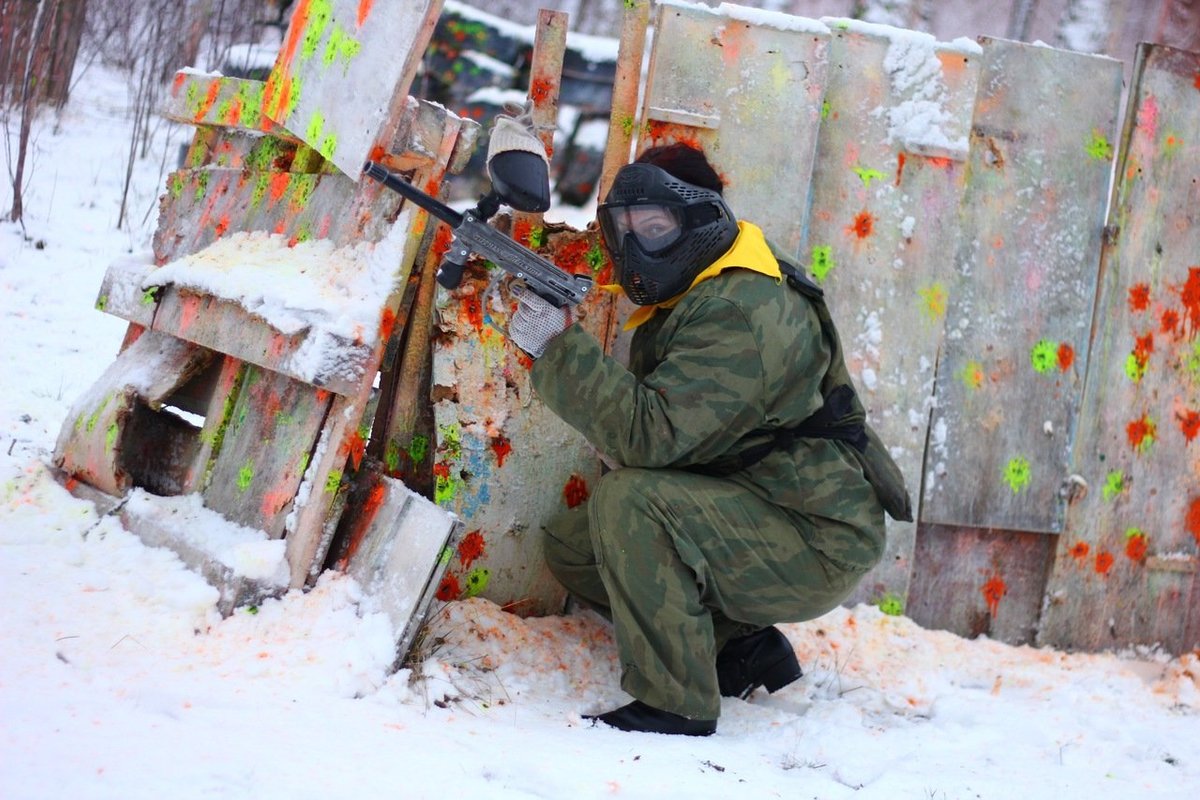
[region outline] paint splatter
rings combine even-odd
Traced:
[[[440,583],[435,596],[439,601],[448,602],[458,599],[462,594],[462,590],[457,576],[451,573],[447,573],[443,577]]]
[[[1088,543],[1084,541],[1077,541],[1067,552],[1080,563],[1089,555],[1090,547]]]
[[[895,180],[895,185],[899,186],[901,182],[906,163],[906,153],[900,152],[897,157],[897,168]]]
[[[1185,518],[1185,528],[1193,537],[1200,546],[1200,497],[1192,500]]]
[[[325,485],[325,492],[331,494],[336,494],[339,490],[342,482],[343,472],[340,470],[332,470],[327,477]]]
[[[927,288],[919,289],[918,293],[922,300],[921,312],[929,321],[938,322],[944,319],[947,310],[948,296],[946,289],[940,282],[935,282]]]
[[[1099,130],[1093,130],[1090,138],[1085,148],[1088,156],[1094,159],[1107,161],[1111,159],[1113,155],[1113,147]]]
[[[1125,537],[1126,541],[1125,552],[1126,556],[1131,560],[1139,562],[1144,561],[1147,553],[1148,545],[1148,538],[1139,528],[1131,527],[1125,531]]]
[[[1125,477],[1122,471],[1121,470],[1111,471],[1107,474],[1104,485],[1102,489],[1102,496],[1105,501],[1110,501],[1125,490]]]
[[[239,491],[244,492],[249,488],[254,476],[253,461],[248,461],[240,468],[236,482]]]
[[[1134,450],[1141,454],[1148,452],[1152,447],[1156,437],[1156,423],[1145,413],[1142,417],[1127,424],[1126,429],[1127,438],[1130,445]]]
[[[855,166],[853,171],[863,183],[866,188],[869,188],[872,180],[884,180],[887,176],[880,171],[868,168]]]
[[[512,446],[510,440],[501,435],[494,438],[491,442],[491,447],[496,457],[498,466],[503,467],[505,460],[512,451]]]
[[[1181,430],[1188,444],[1194,441],[1200,433],[1200,412],[1190,409],[1185,409],[1177,414],[1177,418],[1179,422]]]
[[[1095,572],[1101,575],[1107,576],[1115,562],[1114,556],[1109,551],[1102,551],[1096,554],[1094,568]]]
[[[564,487],[563,492],[564,501],[569,508],[574,508],[586,501],[589,497],[590,493],[585,480],[579,474],[573,474]]]
[[[1180,295],[1183,305],[1187,324],[1193,337],[1200,332],[1200,266],[1191,266],[1189,270],[1188,279],[1180,290]]]
[[[974,390],[982,389],[985,379],[985,374],[981,363],[974,360],[969,360],[958,373],[959,378],[967,388]]]
[[[1051,371],[1057,364],[1057,344],[1047,339],[1042,339],[1036,343],[1030,354],[1030,360],[1034,370],[1040,374],[1044,374]]]
[[[464,593],[465,597],[473,597],[478,595],[486,589],[490,581],[490,570],[484,567],[478,567],[470,572],[467,577],[467,585]]]
[[[457,550],[460,561],[465,569],[469,569],[474,562],[486,554],[486,545],[485,540],[480,530],[476,529],[466,534],[459,543]]]
[[[1070,370],[1075,359],[1075,352],[1072,346],[1065,342],[1061,342],[1058,347],[1056,357],[1058,367],[1061,372],[1066,372]]]
[[[836,265],[833,258],[831,246],[814,246],[812,250],[809,270],[819,284],[823,281]]]
[[[876,603],[881,612],[890,616],[902,616],[904,613],[904,601],[900,596],[894,593],[888,593]]]
[[[1136,313],[1145,311],[1149,308],[1150,298],[1150,293],[1149,286],[1144,283],[1138,283],[1128,289],[1128,303],[1130,311]]]
[[[1165,335],[1175,339],[1179,338],[1181,334],[1180,325],[1180,318],[1178,312],[1173,309],[1165,309],[1160,318],[1160,332]]]
[[[988,608],[990,614],[993,618],[997,615],[999,602],[1007,593],[1007,587],[1002,578],[998,575],[993,575],[984,584],[981,590]]]
[[[1004,470],[1004,480],[1015,495],[1029,485],[1031,481],[1031,464],[1026,458],[1019,456],[1010,460]]]
[[[851,225],[847,227],[847,233],[853,234],[860,240],[866,239],[873,234],[876,217],[865,210],[858,213],[855,217]]]

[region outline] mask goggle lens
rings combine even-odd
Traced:
[[[598,213],[602,233],[608,248],[615,256],[620,254],[627,234],[632,233],[643,251],[652,255],[662,251],[674,244],[683,234],[683,217],[681,208],[659,204],[643,204],[627,206],[601,206]]]

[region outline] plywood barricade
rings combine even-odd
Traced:
[[[425,214],[401,207],[399,196],[357,177],[366,158],[378,159],[435,194],[446,171],[470,155],[477,126],[406,94],[442,4],[428,1],[373,5],[347,0],[298,4],[274,70],[265,83],[181,72],[173,83],[166,116],[198,127],[184,168],[168,176],[151,263],[121,262],[108,270],[97,305],[132,322],[126,347],[92,391],[77,403],[56,447],[56,461],[68,475],[112,495],[140,487],[158,494],[197,494],[206,510],[285,543],[288,577],[277,589],[306,586],[322,571],[339,522],[359,537],[337,553],[383,600],[407,647],[412,619],[432,597],[432,586],[408,583],[402,592],[380,576],[401,574],[396,557],[417,558],[427,579],[441,561],[438,555],[458,530],[458,521],[412,493],[363,456],[376,411],[373,383],[383,369],[386,383],[396,367],[386,351],[406,321],[419,284],[433,279],[412,266],[429,239]],[[267,243],[283,261],[316,252],[314,273],[289,288],[312,288],[319,307],[303,309],[303,324],[285,325],[269,309],[286,306],[290,298],[272,295],[272,270],[254,249]],[[149,518],[126,514],[126,525],[170,545],[171,532]],[[213,275],[250,271],[247,294],[228,292]],[[201,416],[202,423],[188,422],[168,407]],[[356,560],[354,549],[365,536],[373,541]],[[424,522],[417,526],[402,524],[406,514]],[[361,502],[345,508],[353,489]],[[194,550],[178,536],[179,552]],[[349,313],[352,324],[329,319]],[[239,598],[225,597],[225,611]]]

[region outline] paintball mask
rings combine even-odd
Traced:
[[[612,187],[597,214],[605,244],[613,261],[617,279],[628,297],[637,305],[654,305],[684,292],[697,275],[731,247],[740,232],[735,218],[719,193],[679,180],[661,168],[648,164],[635,163],[625,166],[617,173]]]

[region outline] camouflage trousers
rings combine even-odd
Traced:
[[[613,619],[620,661],[622,689],[651,706],[695,719],[717,719],[721,705],[714,659],[720,647],[731,638],[776,623],[816,618],[840,604],[851,593],[863,573],[839,568],[806,542],[803,531],[780,509],[731,481],[676,470],[623,468],[603,475],[587,503],[553,518],[545,525],[545,554],[550,570],[571,593]]]

